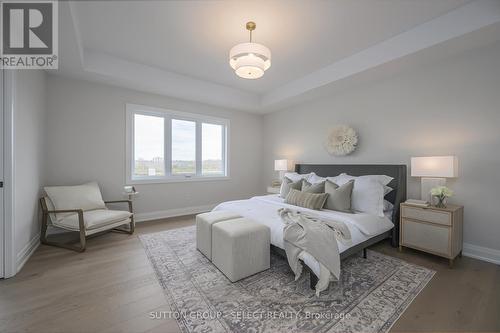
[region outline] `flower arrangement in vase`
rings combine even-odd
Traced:
[[[431,189],[431,194],[432,196],[437,198],[438,202],[435,206],[439,208],[446,208],[446,202],[447,198],[453,196],[453,191],[445,186],[438,186],[436,187]]]

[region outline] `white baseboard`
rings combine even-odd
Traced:
[[[22,268],[35,251],[38,247],[40,244],[40,234],[38,234],[33,237],[25,247],[17,254],[16,259],[16,273],[18,273]]]
[[[493,249],[465,243],[463,245],[463,255],[469,257],[481,260],[500,265],[500,250]]]
[[[144,213],[139,213],[135,214],[135,222],[142,222],[154,220],[159,219],[168,218],[187,215],[197,214],[209,211],[213,209],[217,204],[211,204],[209,205],[195,206],[179,208],[161,211],[157,211]]]

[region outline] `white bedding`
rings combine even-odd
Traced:
[[[285,207],[315,215],[324,219],[332,219],[338,221],[344,222],[350,230],[353,244],[349,246],[339,243],[339,253],[343,253],[347,249],[393,228],[393,223],[386,217],[382,217],[361,213],[351,214],[328,210],[317,211],[291,205],[284,203],[284,199],[280,198],[279,195],[267,195],[265,196],[258,196],[245,200],[230,201],[219,204],[214,210],[228,210],[239,214],[269,227],[271,231],[271,244],[283,249],[283,223],[277,212],[279,208]],[[309,266],[318,277],[319,275],[319,264],[313,257],[306,252],[300,257],[308,267]]]

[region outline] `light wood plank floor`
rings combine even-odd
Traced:
[[[65,332],[180,332],[175,321],[166,319],[153,320],[148,317],[149,311],[168,311],[169,307],[139,240],[137,234],[154,232],[191,225],[195,222],[193,216],[138,224],[136,236],[111,233],[90,239],[85,254],[42,245],[15,278],[0,281],[0,332],[33,332],[49,333]],[[425,331],[500,331],[500,266],[495,265],[464,257],[457,260],[454,268],[449,270],[446,260],[410,250],[400,253],[386,243],[376,244],[372,249],[436,270],[437,274],[418,296],[394,326],[392,332]]]

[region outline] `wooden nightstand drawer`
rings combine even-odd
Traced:
[[[447,257],[450,256],[450,250],[449,246],[450,242],[450,227],[443,227],[439,226],[406,219],[402,219],[402,244],[419,249],[443,255]]]
[[[412,207],[404,206],[402,208],[402,215],[403,217],[417,220],[430,222],[445,225],[451,226],[452,219],[450,212],[433,210],[431,209],[416,208]]]

